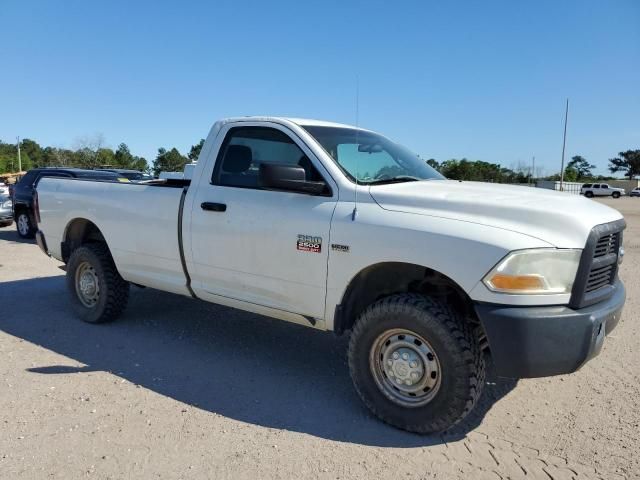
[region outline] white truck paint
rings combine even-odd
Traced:
[[[353,327],[360,292],[354,287],[383,264],[388,281],[379,278],[366,288],[380,288],[380,296],[405,292],[459,292],[447,302],[468,302],[465,315],[485,329],[492,352],[500,357],[507,332],[498,313],[531,312],[531,318],[558,314],[579,315],[586,326],[576,334],[593,336],[569,361],[554,344],[538,346],[546,356],[560,356],[551,366],[542,358],[533,358],[527,337],[515,338],[524,331],[532,331],[536,342],[549,341],[549,332],[533,332],[529,318],[522,320],[526,326],[512,334],[523,352],[513,376],[538,376],[573,371],[598,352],[603,340],[597,340],[592,318],[614,327],[624,303],[624,289],[613,271],[605,287],[618,292],[615,305],[605,298],[585,314],[575,303],[576,289],[531,293],[515,291],[507,293],[491,290],[483,279],[511,252],[538,248],[550,252],[588,249],[596,225],[623,225],[621,214],[607,206],[559,192],[510,186],[436,179],[420,181],[387,180],[383,173],[355,183],[345,165],[312,132],[356,132],[355,127],[310,120],[264,117],[243,117],[219,121],[212,127],[194,169],[179,220],[183,189],[151,184],[125,184],[46,178],[37,186],[40,214],[39,243],[51,256],[68,263],[74,246],[69,237],[74,221],[88,221],[100,231],[120,276],[129,282],[246,310],[322,329],[338,331]],[[249,188],[214,184],[219,166],[232,147],[227,145],[237,128],[254,128],[253,163],[261,153],[260,134],[285,135],[292,145],[282,145],[283,151],[295,145],[306,156],[330,193],[321,195],[270,188]],[[357,389],[374,412],[389,423],[415,431],[441,430],[432,423],[406,424],[375,409],[355,376]],[[393,270],[395,265],[412,266],[440,279],[432,290],[428,281],[403,283],[404,270]],[[367,162],[382,158],[378,143],[354,143]],[[312,244],[320,244],[319,252],[298,249],[299,234]],[[390,358],[394,368],[424,376],[428,365],[417,371]],[[235,150],[241,158],[247,151],[244,137]],[[205,204],[225,205],[225,211],[203,210]],[[383,398],[394,398],[394,392],[381,387]],[[245,182],[250,168],[234,175]],[[362,138],[374,133],[359,129]],[[551,330],[563,328],[558,319]],[[348,151],[349,143],[335,145]],[[494,309],[482,314],[488,304]]]

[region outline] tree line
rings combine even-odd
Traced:
[[[34,140],[26,138],[20,141],[20,161],[22,170],[26,171],[33,168],[57,166],[83,168],[91,169],[104,167],[135,170],[151,173],[157,176],[161,171],[183,171],[185,164],[196,160],[204,143],[204,138],[191,147],[189,152],[186,156],[181,154],[177,148],[159,148],[156,157],[151,164],[143,157],[132,154],[128,146],[121,142],[115,150],[104,145],[104,141],[101,135],[79,139],[75,148],[71,149],[48,146],[43,147]],[[0,141],[0,173],[10,173],[18,171],[18,148],[17,144]]]
[[[457,180],[477,181],[499,183],[530,183],[533,179],[554,180],[560,180],[561,175],[559,173],[547,176],[536,176],[530,167],[521,164],[513,168],[507,168],[497,164],[479,160],[457,159],[452,159],[440,162],[432,158],[425,161],[447,178]],[[575,182],[613,180],[613,176],[594,175],[593,170],[597,167],[579,155],[575,155],[567,164],[564,171],[564,181]],[[621,172],[630,179],[640,175],[640,150],[628,150],[619,153],[617,157],[609,159],[608,169],[612,173]]]
[[[497,183],[528,183],[533,175],[523,166],[517,167],[513,169],[507,168],[497,164],[479,160],[470,160],[463,158],[461,159],[450,159],[442,162],[438,162],[434,159],[427,160],[428,164],[443,174],[446,178],[456,180],[479,181]]]

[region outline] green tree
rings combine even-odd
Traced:
[[[573,166],[572,167],[569,163],[565,168],[563,180],[566,182],[575,182],[579,180],[579,173],[578,169]]]
[[[613,158],[609,160],[609,170],[613,173],[620,171],[624,172],[625,176],[628,176],[630,180],[636,176],[640,175],[640,150],[628,150],[628,151],[618,153],[619,157]]]
[[[439,171],[446,177],[450,179],[502,183],[527,183],[530,178],[530,172],[520,169],[516,171],[497,164],[478,160],[474,162],[464,158],[459,160],[455,159],[446,160],[439,165]]]
[[[440,166],[439,162],[432,158],[431,158],[427,160],[426,159],[426,163],[433,168],[437,170],[439,170]]]
[[[0,173],[17,171],[17,149],[14,145],[5,143],[0,140]]]
[[[590,164],[584,157],[577,155],[579,156],[573,156],[571,160],[567,165],[565,172],[565,178],[569,169],[572,169],[576,172],[574,176],[575,180],[566,180],[569,181],[577,181],[590,179],[593,177],[592,170],[597,167],[594,164]]]
[[[89,169],[95,168],[99,166],[96,157],[97,152],[87,147],[77,149],[72,156],[72,164],[77,167]]]
[[[21,141],[21,151],[22,169],[27,170],[34,167],[53,166],[59,166],[89,168],[93,168],[106,165],[112,165],[117,167],[149,172],[150,169],[146,159],[131,154],[126,144],[121,143],[115,153],[111,148],[103,147],[103,136],[98,134],[92,137],[82,137],[76,143],[76,150],[67,149],[48,146],[42,147],[36,141],[26,138]],[[16,172],[18,168],[17,146],[12,143],[5,143],[0,140],[0,173]]]
[[[133,162],[133,156],[130,152],[129,148],[125,143],[121,143],[116,150],[114,156],[114,165],[120,168],[129,169]]]
[[[175,147],[168,151],[164,148],[159,148],[157,156],[153,163],[153,172],[156,177],[162,172],[182,172],[186,163],[188,163],[188,157],[183,156]]]
[[[128,147],[125,143],[120,143],[116,151],[114,157],[114,165],[119,168],[130,169],[141,171],[148,171],[148,165],[146,159],[132,155]]]
[[[17,172],[19,168],[17,145],[13,144],[8,144],[0,141],[0,172]],[[23,171],[33,168],[33,163],[29,154],[21,150],[21,166]]]
[[[134,156],[133,155],[133,160],[129,168],[133,170],[136,170],[147,173],[151,173],[151,169],[147,161],[144,157]]]
[[[43,166],[43,153],[42,149],[38,143],[30,139],[26,138],[20,142],[21,151],[21,155],[26,154],[30,159],[34,167],[38,167]]]
[[[43,150],[43,166],[75,166],[75,156],[73,151],[66,149],[62,149],[54,147],[45,147]]]
[[[196,145],[192,145],[190,151],[188,155],[188,159],[192,162],[197,161],[205,141],[205,139],[201,139]]]
[[[95,160],[96,164],[101,167],[109,167],[114,165],[115,161],[115,155],[112,149],[108,148],[100,148],[96,153]]]

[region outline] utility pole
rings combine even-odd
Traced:
[[[535,180],[535,156],[533,156],[532,159],[532,176],[531,174],[532,180],[532,182],[535,188],[536,185]]]
[[[20,143],[20,139],[18,135],[17,139],[17,143],[18,161],[18,172],[20,172],[22,171],[21,164],[21,158]]]
[[[568,113],[569,100],[568,97],[566,101],[565,118],[564,126],[563,145],[562,151],[561,168],[560,191],[563,191],[564,171],[565,152],[566,140],[567,127]]]

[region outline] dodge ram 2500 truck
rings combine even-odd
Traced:
[[[625,221],[617,211],[580,196],[533,188],[447,180],[411,151],[372,131],[321,121],[265,117],[231,118],[215,123],[206,140],[191,180],[168,180],[134,184],[58,178],[43,178],[37,187],[37,241],[44,252],[65,263],[70,302],[80,318],[93,324],[115,319],[126,307],[131,283],[238,308],[340,334],[349,330],[348,364],[355,388],[366,405],[382,420],[403,429],[422,433],[444,431],[465,417],[475,405],[484,384],[484,349],[489,348],[498,375],[520,378],[572,373],[600,352],[606,335],[617,326],[625,300],[625,289],[617,274],[623,256],[622,237]]]

